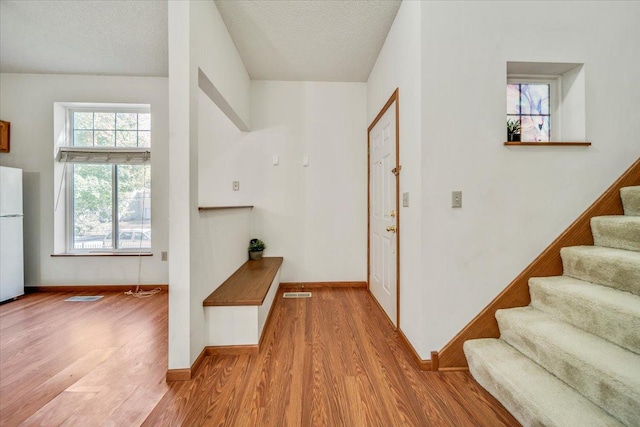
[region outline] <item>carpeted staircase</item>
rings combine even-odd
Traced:
[[[531,306],[496,311],[496,316],[501,334],[500,339],[481,339],[465,341],[464,348],[471,374],[486,389],[492,394],[525,426],[640,426],[640,186],[623,188],[621,192],[625,215],[596,217],[590,219],[595,246],[566,247],[561,250],[564,276],[531,278],[529,283]]]

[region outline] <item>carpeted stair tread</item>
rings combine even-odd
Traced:
[[[608,287],[597,285],[577,279],[565,276],[530,278],[529,283],[532,306],[551,315],[556,319],[569,323],[581,329],[605,339],[634,352],[640,354],[640,297],[633,294]]]
[[[591,220],[591,228],[594,240],[594,244],[597,246],[615,248],[636,251],[640,251],[640,216],[615,215],[613,216],[607,216],[593,217]]]
[[[620,192],[625,215],[640,216],[640,186],[633,186],[631,187],[626,187],[621,189]]]
[[[594,246],[563,247],[560,251],[564,276],[533,278],[529,280],[530,306],[495,311],[501,339],[477,339],[464,342],[464,350],[472,376],[502,403],[525,426],[602,426],[613,425],[640,426],[640,185],[619,190],[625,215],[591,217]]]
[[[563,248],[560,251],[565,275],[593,283],[607,286],[640,295],[640,252],[594,246],[576,246]]]
[[[477,339],[464,342],[464,350],[472,376],[505,406],[517,420],[525,426],[569,427],[623,426],[623,424],[576,391],[500,339]]]
[[[503,340],[548,371],[568,384],[597,405],[628,425],[640,426],[640,355],[634,353],[566,323],[554,319],[547,314],[531,307],[497,310],[496,315]]]

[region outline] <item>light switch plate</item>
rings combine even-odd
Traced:
[[[452,208],[461,208],[462,206],[462,191],[452,191],[452,199],[451,204]]]
[[[273,155],[272,162],[274,166],[280,165],[279,164],[279,156],[277,155]]]
[[[162,251],[161,254],[161,261],[167,261],[168,257],[168,252],[164,251]]]
[[[239,181],[233,181],[233,191],[239,191]]]
[[[402,203],[403,207],[409,207],[409,192],[406,192],[402,194]]]

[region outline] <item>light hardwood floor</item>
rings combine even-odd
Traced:
[[[54,292],[32,294],[0,306],[0,426],[26,425],[121,426],[140,425],[169,388],[164,380],[167,366],[167,291],[149,298],[140,299],[125,295],[121,292],[77,293]],[[105,295],[101,300],[94,302],[63,302],[68,296],[87,294]]]
[[[284,299],[278,294],[260,354],[206,357],[192,381],[166,384],[167,292],[142,300],[110,292],[98,303],[62,303],[71,294],[55,293],[34,294],[0,307],[0,426],[20,425],[137,426],[188,426],[209,425],[256,426],[518,426],[516,420],[466,373],[436,374],[418,370],[368,292],[363,289],[314,289],[312,299]]]

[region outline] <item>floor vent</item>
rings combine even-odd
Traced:
[[[283,295],[284,298],[309,298],[312,296],[311,292],[285,292]]]
[[[71,302],[89,302],[96,301],[104,297],[102,296],[75,296],[64,300],[64,301]]]

